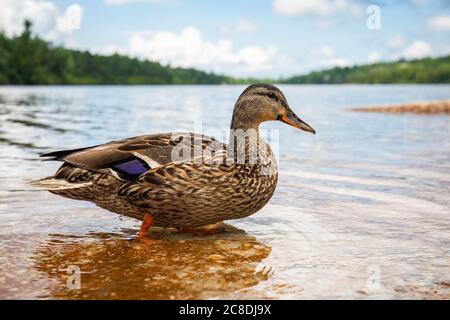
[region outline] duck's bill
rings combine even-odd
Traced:
[[[280,121],[299,129],[305,131],[315,134],[316,132],[312,127],[298,117],[298,116],[293,113],[289,114],[291,115],[286,116],[282,116],[280,117]]]

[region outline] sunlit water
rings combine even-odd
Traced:
[[[399,115],[349,112],[349,107],[445,99],[450,99],[450,86],[281,86],[292,108],[317,130],[317,135],[306,134],[280,123],[265,123],[262,129],[278,129],[280,177],[278,188],[269,205],[253,216],[242,220],[230,221],[225,231],[216,234],[196,233],[192,234],[166,230],[152,230],[147,240],[140,242],[130,240],[140,226],[138,221],[120,217],[86,202],[69,200],[26,186],[27,181],[53,174],[59,164],[39,161],[36,156],[47,151],[93,145],[138,134],[186,130],[225,136],[230,121],[233,104],[244,87],[238,86],[83,86],[77,87],[0,87],[0,298],[113,298],[175,299],[192,298],[450,298],[450,116]],[[80,288],[74,287],[70,271],[80,269]]]

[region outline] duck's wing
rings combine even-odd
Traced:
[[[63,161],[74,166],[94,171],[116,173],[121,178],[128,180],[135,180],[140,176],[148,171],[171,163],[194,162],[196,158],[213,156],[218,151],[223,152],[225,145],[214,138],[198,134],[188,133],[167,133],[163,134],[158,134],[139,136],[90,147],[70,150],[65,150],[48,153],[41,155],[49,160]]]

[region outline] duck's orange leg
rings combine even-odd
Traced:
[[[145,214],[143,218],[141,226],[137,236],[138,239],[144,238],[147,234],[153,222],[153,217],[149,214]]]

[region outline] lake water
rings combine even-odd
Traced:
[[[48,151],[92,145],[139,134],[175,131],[207,131],[213,129],[220,135],[229,125],[233,105],[244,86],[138,86],[0,87],[0,298],[80,298],[84,299],[157,298],[262,298],[267,299],[314,298],[450,298],[450,117],[445,115],[402,115],[350,112],[350,107],[446,99],[450,99],[450,85],[385,85],[281,86],[293,110],[318,131],[315,136],[278,123],[265,123],[262,128],[279,130],[279,186],[269,205],[249,218],[228,222],[227,231],[212,235],[180,233],[168,230],[152,230],[147,240],[139,242],[129,240],[139,228],[139,222],[103,210],[89,203],[62,198],[27,186],[28,181],[53,174],[60,163],[38,161],[38,154]],[[79,281],[72,282],[73,272],[81,271]]]

